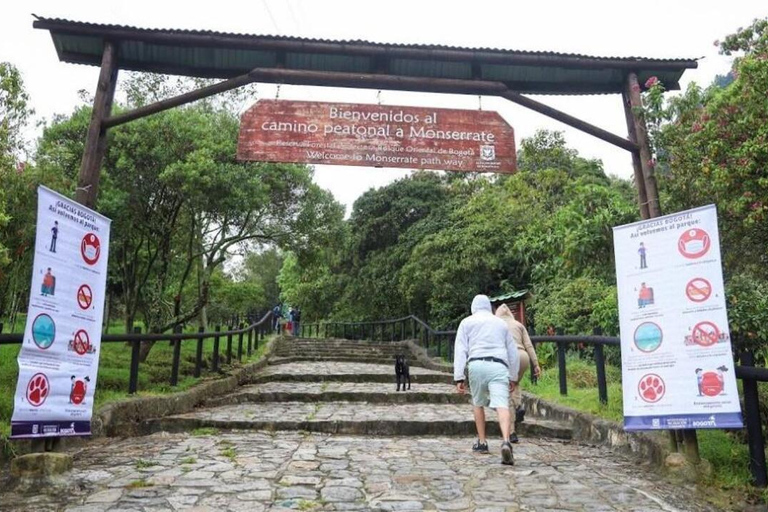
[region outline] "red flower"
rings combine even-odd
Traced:
[[[700,123],[696,122],[692,124],[691,131],[694,132],[698,132],[702,130],[702,126]]]
[[[651,76],[645,83],[645,89],[649,89],[655,85],[659,82],[658,78],[655,76]]]

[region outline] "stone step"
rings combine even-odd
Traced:
[[[270,359],[269,364],[273,365],[300,362],[331,362],[335,361],[340,362],[356,362],[378,364],[391,366],[394,375],[394,366],[395,358],[363,356],[318,356],[309,354],[299,355],[290,355],[276,354],[276,358]]]
[[[365,353],[391,354],[395,355],[403,353],[410,354],[410,350],[406,347],[386,349],[348,346],[337,347],[313,346],[277,346],[276,351],[307,352],[344,353],[354,352]]]
[[[250,379],[252,383],[275,382],[362,382],[391,383],[395,381],[394,364],[373,364],[365,362],[309,361],[301,361],[284,364],[270,365]],[[410,369],[412,383],[428,384],[439,383],[452,383],[452,377],[449,373],[440,372],[414,366]]]
[[[349,346],[282,346],[278,345],[275,350],[282,350],[302,352],[326,352],[330,353],[349,352],[377,353],[390,354],[410,353],[409,347],[396,347],[384,349],[380,348]]]
[[[334,382],[315,383],[305,382],[272,382],[256,385],[245,386],[236,392],[227,396],[215,398],[206,402],[206,406],[216,406],[246,403],[281,402],[355,402],[400,404],[405,403],[442,403],[469,404],[469,395],[459,395],[452,384],[412,384],[410,390],[398,391],[394,377],[390,383],[356,383]]]
[[[171,432],[191,431],[200,428],[214,428],[225,430],[304,431],[355,435],[398,436],[472,436],[476,433],[471,407],[467,404],[367,404],[350,402],[309,403],[303,402],[246,403],[201,409],[195,412],[146,421],[143,425],[146,432],[166,431]],[[518,426],[518,435],[568,439],[572,438],[572,428],[566,424],[553,421],[529,419]],[[498,436],[500,432],[494,411],[486,410],[488,436]]]
[[[250,379],[249,383],[255,384],[267,382],[311,382],[315,383],[332,382],[365,383],[390,383],[395,382],[394,370],[392,370],[390,375],[379,373],[339,374],[288,374],[284,373],[274,374],[259,374],[254,376]],[[446,374],[414,374],[412,371],[411,376],[412,383],[427,384],[438,384],[453,383],[452,377]]]

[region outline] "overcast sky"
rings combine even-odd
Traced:
[[[252,0],[248,2],[227,0],[174,2],[157,0],[66,1],[30,0],[25,2],[6,0],[0,8],[0,61],[9,61],[20,68],[39,119],[50,119],[55,113],[68,113],[80,102],[77,92],[82,89],[94,92],[98,74],[96,67],[60,63],[47,31],[32,29],[33,14],[89,22],[121,24],[147,28],[199,29],[257,34],[272,34],[335,39],[360,39],[378,42],[443,44],[461,46],[582,53],[600,56],[638,56],[660,58],[702,58],[698,70],[686,71],[682,81],[683,89],[692,80],[704,85],[729,69],[729,59],[718,55],[713,42],[758,18],[768,15],[766,0],[689,0],[629,2],[580,0],[517,2],[510,0],[493,1],[411,0]],[[502,99],[483,97],[482,109],[498,111],[515,128],[517,143],[540,128],[564,130],[568,142],[584,156],[602,159],[608,173],[627,178],[631,175],[631,158],[625,151]],[[317,166],[316,181],[350,208],[355,199],[370,187],[378,187],[409,173],[403,170],[330,166]],[[562,97],[536,96],[539,100],[625,137],[626,125],[619,95]],[[280,97],[285,99],[377,103],[377,91],[289,86],[281,87]],[[382,91],[381,104],[461,108],[479,108],[478,97]],[[275,85],[259,85],[258,97],[275,98]]]

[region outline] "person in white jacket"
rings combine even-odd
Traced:
[[[510,432],[510,419],[509,402],[510,392],[514,390],[517,384],[519,369],[519,359],[517,346],[505,322],[493,314],[489,298],[484,295],[476,295],[471,306],[472,315],[462,320],[457,331],[454,354],[454,381],[460,394],[467,393],[464,373],[467,366],[478,439],[472,450],[479,453],[488,453],[488,448],[484,407],[489,407],[496,410],[503,438],[501,452],[503,464],[514,465],[512,446],[509,440]]]

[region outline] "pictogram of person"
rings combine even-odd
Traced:
[[[41,289],[42,296],[53,296],[55,293],[55,285],[56,279],[52,272],[50,266],[43,278]]]
[[[650,305],[654,303],[653,293],[653,289],[646,286],[646,282],[643,282],[639,291],[638,304],[639,308],[644,308],[645,306]]]
[[[58,221],[54,221],[54,225],[51,229],[51,242],[49,247],[49,251],[55,253],[56,253],[56,245],[58,234],[59,229],[58,226]]]
[[[642,269],[646,269],[647,267],[646,256],[646,249],[643,242],[640,242],[639,246],[638,253],[640,256],[640,268]]]

